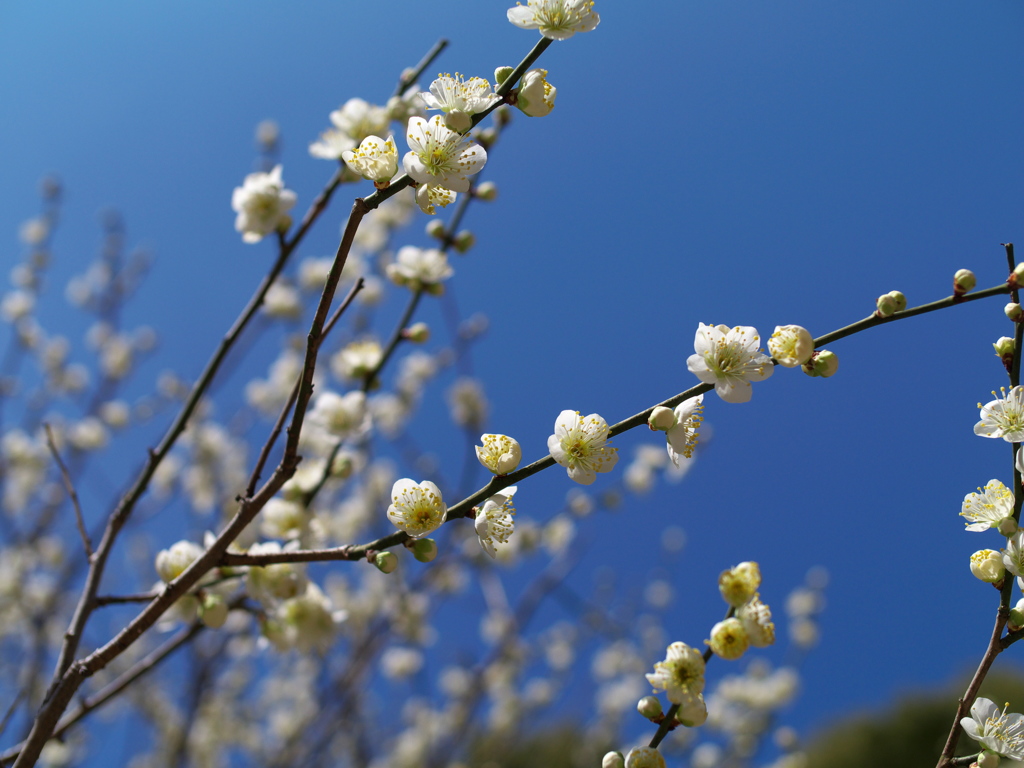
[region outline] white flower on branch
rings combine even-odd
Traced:
[[[446,126],[441,116],[436,115],[428,121],[418,117],[410,118],[407,129],[407,139],[410,149],[403,159],[404,170],[419,184],[435,184],[457,192],[467,192],[470,186],[469,176],[476,174],[485,166],[487,154],[484,148]]]
[[[487,109],[496,99],[488,80],[475,76],[466,81],[461,74],[456,72],[454,77],[447,73],[441,74],[432,83],[428,92],[420,93],[427,110],[441,110],[444,114],[456,111],[471,116]]]
[[[664,758],[658,750],[654,748],[641,746],[633,749],[627,754],[625,761],[625,768],[666,768],[666,763]]]
[[[397,172],[398,156],[397,150],[392,135],[384,141],[374,134],[363,139],[356,149],[342,151],[342,158],[346,164],[365,179],[372,181],[380,187],[385,186]]]
[[[157,555],[155,561],[155,569],[162,580],[166,583],[173,581],[204,553],[204,549],[199,545],[191,541],[183,540],[175,543],[169,549],[161,550]]]
[[[514,530],[514,520],[515,510],[512,506],[512,499],[518,487],[511,486],[487,499],[477,512],[475,520],[475,529],[483,549],[492,558],[496,557],[497,552],[494,543],[507,544]]]
[[[713,326],[700,323],[695,338],[695,353],[687,359],[687,368],[704,383],[713,384],[718,395],[728,403],[743,403],[749,401],[751,396],[751,382],[761,381],[770,377],[775,369],[770,358],[759,351],[759,335],[755,328],[747,326],[728,327],[724,325]]]
[[[555,433],[548,438],[548,449],[557,463],[566,468],[569,478],[581,484],[588,485],[594,482],[597,473],[610,472],[618,461],[617,449],[606,445],[609,431],[607,422],[597,414],[590,414],[583,418],[578,411],[566,410],[560,413],[555,423]]]
[[[330,391],[324,392],[318,396],[309,415],[309,421],[325,430],[335,437],[343,438],[367,428],[367,418],[366,395],[361,391],[355,390],[342,395]]]
[[[428,215],[436,215],[436,207],[444,208],[454,202],[457,197],[457,193],[445,187],[434,184],[421,184],[416,191],[415,199],[421,210]]]
[[[425,249],[408,245],[400,248],[397,252],[395,262],[387,265],[386,272],[389,279],[397,285],[407,287],[411,290],[429,289],[450,278],[454,272],[444,252],[438,249]]]
[[[960,515],[967,520],[966,531],[982,531],[992,528],[999,528],[1008,518],[1012,521],[1014,498],[1012,492],[999,480],[994,479],[989,481],[983,489],[978,489],[979,493],[970,493],[965,496]]]
[[[593,10],[594,0],[529,0],[525,7],[520,3],[507,11],[507,17],[510,22],[523,29],[537,29],[542,36],[556,40],[566,40],[578,32],[592,31],[600,23],[600,16]]]
[[[512,438],[505,435],[493,434],[484,434],[480,437],[483,446],[475,446],[476,455],[481,464],[494,474],[499,476],[508,474],[516,469],[521,459],[521,448],[518,442]]]
[[[1002,398],[997,398],[983,405],[979,404],[981,420],[974,427],[975,434],[983,437],[1002,438],[1008,442],[1024,442],[1024,386],[1014,386],[1008,393],[1001,387]]]
[[[487,419],[489,406],[481,384],[477,379],[465,377],[456,380],[447,393],[452,419],[457,425],[471,429],[479,428]]]
[[[1024,760],[1024,715],[1007,712],[1007,703],[1001,712],[994,702],[988,699],[980,697],[975,700],[970,709],[971,717],[963,717],[959,723],[968,736],[992,751],[1015,760]]]
[[[794,367],[801,366],[809,360],[814,350],[814,342],[809,332],[801,326],[792,325],[776,326],[775,330],[767,342],[769,351],[779,364],[785,367]]]
[[[655,672],[644,675],[655,691],[664,690],[669,700],[675,704],[681,704],[691,698],[695,697],[703,691],[705,686],[705,663],[701,653],[683,642],[675,642],[668,646],[665,660],[654,663]]]
[[[418,484],[406,477],[395,482],[391,492],[392,502],[387,511],[388,518],[394,525],[414,538],[423,536],[438,528],[446,520],[447,508],[442,500],[440,491],[434,483],[427,481]]]
[[[674,465],[678,468],[680,457],[690,459],[697,444],[698,438],[698,429],[702,421],[703,395],[691,398],[678,405],[674,410],[675,424],[666,431],[667,449],[668,454]]]
[[[383,351],[379,342],[374,339],[365,339],[351,342],[343,348],[330,359],[331,370],[338,378],[349,379],[359,379],[374,371],[380,363],[383,355]]]
[[[736,615],[741,622],[750,640],[750,644],[756,647],[762,648],[773,644],[775,640],[775,629],[770,608],[760,600],[759,595],[755,594],[747,603],[737,609]]]
[[[281,178],[282,167],[277,164],[270,173],[255,173],[247,175],[242,187],[236,187],[232,197],[232,207],[237,213],[235,229],[242,234],[245,243],[254,243],[281,227],[290,225],[290,217],[286,214],[295,205],[297,198],[293,191],[285,189]]]
[[[548,72],[544,69],[536,68],[528,71],[524,74],[515,92],[515,106],[527,115],[532,117],[545,116],[553,110],[557,89],[549,84],[546,78]]]

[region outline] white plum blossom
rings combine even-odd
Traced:
[[[247,243],[255,243],[289,221],[288,212],[296,203],[297,197],[293,191],[285,189],[281,176],[282,166],[277,164],[270,173],[255,173],[247,175],[242,187],[236,187],[232,197],[232,207],[237,213],[235,224],[236,230],[242,233],[243,241]]]
[[[449,263],[445,252],[439,249],[425,249],[407,245],[398,250],[395,261],[386,267],[386,274],[395,284],[407,287],[414,291],[439,284],[453,275],[453,270]]]
[[[524,74],[517,88],[514,105],[527,115],[532,117],[545,116],[551,112],[554,106],[557,89],[549,84],[546,78],[548,72],[544,69],[536,68],[528,71]]]
[[[263,535],[269,538],[289,540],[300,539],[307,530],[309,523],[309,515],[299,503],[279,498],[272,498],[266,504],[260,514],[260,530]]]
[[[9,322],[14,322],[29,315],[32,311],[35,305],[35,300],[32,294],[27,291],[21,290],[16,290],[6,293],[0,303],[0,315]]]
[[[454,382],[447,393],[452,419],[457,425],[475,430],[486,421],[489,407],[482,385],[479,380],[467,377],[461,377]]]
[[[457,111],[469,116],[486,110],[497,98],[491,88],[489,81],[483,78],[475,77],[465,80],[461,74],[456,72],[454,77],[447,73],[441,74],[431,83],[429,92],[420,93],[427,110],[440,110],[445,113]]]
[[[300,293],[294,285],[277,280],[270,285],[265,294],[262,309],[269,317],[288,320],[295,320],[301,317],[303,309]]]
[[[1015,576],[1020,577],[1024,577],[1024,529],[1018,529],[1013,535],[1008,538],[1006,548],[1002,553],[1002,562],[1006,569]]]
[[[398,155],[393,136],[383,140],[373,134],[363,139],[357,148],[351,150],[347,149],[342,152],[342,158],[349,167],[364,178],[374,182],[378,187],[383,188],[397,172]]]
[[[436,207],[444,208],[454,202],[457,197],[457,193],[445,187],[434,184],[422,184],[416,189],[415,199],[421,210],[428,215],[436,215]]]
[[[340,378],[355,379],[362,378],[376,369],[383,357],[383,351],[379,342],[374,339],[365,339],[351,342],[332,357],[330,363],[332,372]]]
[[[404,478],[395,482],[391,492],[392,502],[387,511],[388,518],[396,527],[415,538],[423,536],[438,528],[446,520],[447,508],[442,499],[440,490],[433,482],[425,481],[418,484],[410,479]]]
[[[997,583],[1003,580],[1006,571],[1001,553],[990,549],[985,549],[974,553],[970,559],[970,568],[973,575],[980,580],[989,583]]]
[[[566,468],[569,478],[581,484],[588,485],[594,482],[598,472],[611,472],[618,460],[617,449],[606,445],[609,431],[607,422],[597,413],[582,417],[578,411],[563,410],[555,421],[555,433],[548,438],[548,449],[557,463]]]
[[[162,550],[157,554],[155,561],[155,567],[158,574],[164,582],[169,583],[176,578],[204,553],[203,548],[194,542],[183,540],[177,542],[168,549]]]
[[[512,499],[518,487],[511,486],[487,499],[477,512],[474,525],[482,547],[487,554],[492,558],[496,557],[495,541],[501,544],[507,544],[514,530],[514,520],[515,510],[512,506]]]
[[[997,398],[983,405],[979,404],[981,420],[974,427],[975,434],[983,437],[1002,438],[1008,442],[1024,442],[1024,386],[1015,386],[1007,393],[1005,389],[1001,389],[1002,398]]]
[[[323,653],[329,649],[333,641],[337,624],[346,618],[345,611],[334,611],[330,600],[313,582],[306,582],[304,593],[283,601],[263,625],[263,634],[277,650],[283,651],[294,648],[304,652],[315,651]]]
[[[794,367],[801,366],[809,360],[814,350],[814,341],[810,334],[805,328],[795,325],[777,326],[768,341],[768,349],[779,365],[786,367]]]
[[[678,405],[674,410],[675,424],[666,431],[667,451],[674,465],[678,467],[680,457],[690,459],[697,444],[698,429],[702,421],[703,393],[695,398],[691,398]]]
[[[971,531],[982,531],[992,528],[998,528],[1002,521],[1013,515],[1014,498],[1012,492],[999,480],[993,479],[988,482],[984,489],[978,489],[979,493],[970,493],[966,495],[963,502],[961,516],[967,519],[966,530]]]
[[[459,192],[469,191],[470,181],[468,177],[480,171],[486,162],[487,154],[483,147],[447,127],[441,116],[436,115],[428,121],[418,117],[410,118],[407,128],[407,139],[410,149],[403,159],[404,170],[419,184],[435,184]]]
[[[600,16],[593,10],[594,0],[529,0],[525,6],[518,2],[515,6],[507,11],[507,19],[518,27],[526,29],[537,29],[543,37],[558,40],[566,40],[578,32],[592,31],[600,23]]]
[[[747,326],[728,327],[724,325],[706,325],[700,322],[695,338],[695,353],[687,359],[687,368],[704,383],[713,384],[718,395],[728,403],[741,403],[749,401],[752,393],[751,382],[761,381],[770,377],[774,370],[771,359],[759,350],[759,337],[755,328]]]
[[[734,660],[740,658],[750,645],[750,638],[741,620],[735,617],[731,617],[717,623],[712,627],[710,639],[706,643],[716,655],[728,660]]]
[[[655,672],[644,675],[655,691],[664,690],[669,700],[675,704],[681,704],[701,693],[705,685],[705,664],[702,653],[682,642],[675,642],[668,646],[665,660],[656,662],[654,666]]]
[[[330,391],[324,392],[318,396],[309,415],[309,420],[336,437],[346,437],[365,428],[367,420],[366,394],[358,390],[354,390],[342,395]]]
[[[740,620],[750,640],[752,646],[762,648],[773,644],[775,640],[775,626],[771,619],[772,615],[769,607],[761,601],[757,594],[752,599],[736,610],[736,615]]]
[[[484,434],[480,437],[483,446],[475,446],[476,454],[481,464],[494,474],[500,476],[508,474],[516,469],[521,459],[521,448],[518,442],[512,438],[505,435],[493,434]]]
[[[971,717],[963,717],[959,723],[968,736],[992,751],[1015,760],[1024,760],[1024,715],[1007,712],[1007,703],[1001,712],[993,701],[980,697],[975,700],[970,709]]]
[[[342,159],[343,153],[356,147],[364,139],[369,136],[376,136],[387,131],[389,123],[387,108],[369,104],[361,98],[352,98],[337,110],[330,113],[330,119],[334,127],[324,132],[318,141],[310,144],[309,151],[313,157],[336,160]]]

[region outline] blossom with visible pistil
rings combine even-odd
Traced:
[[[457,193],[445,187],[434,184],[421,184],[416,190],[415,199],[421,210],[428,215],[436,215],[436,207],[445,208],[456,200]]]
[[[1015,760],[1024,760],[1024,715],[1007,712],[1009,704],[1005,705],[1001,712],[992,700],[978,697],[970,708],[971,717],[965,717],[960,720],[960,725],[968,736],[992,751]]]
[[[1014,386],[1008,392],[1001,388],[1002,398],[998,398],[983,405],[979,404],[981,419],[974,427],[975,434],[983,437],[1002,438],[1008,442],[1024,442],[1024,386]]]
[[[394,525],[414,538],[423,536],[438,528],[446,520],[447,508],[441,497],[441,492],[434,483],[427,481],[417,484],[413,480],[405,478],[395,482],[392,491],[392,502],[387,511],[388,518]]]
[[[568,39],[578,32],[592,31],[600,23],[600,16],[593,10],[594,0],[529,0],[525,6],[517,2],[516,7],[507,10],[507,19],[518,27],[526,29],[537,29],[542,36],[556,40]]]
[[[988,482],[984,489],[978,489],[979,493],[970,493],[965,496],[960,515],[969,521],[966,525],[966,531],[982,531],[992,528],[998,528],[1002,521],[1013,515],[1014,498],[1012,492],[1000,481],[993,479]]]
[[[654,666],[655,672],[644,675],[655,690],[664,690],[669,700],[675,704],[680,704],[702,692],[705,685],[705,663],[701,653],[683,642],[675,642],[668,646],[665,660],[656,662]]]
[[[373,182],[377,185],[385,186],[397,172],[398,156],[393,137],[389,136],[387,140],[382,140],[374,134],[363,139],[356,149],[342,151],[342,158],[349,167],[364,178]]]
[[[475,76],[466,81],[461,74],[456,72],[454,77],[447,73],[441,74],[431,83],[429,92],[420,93],[427,110],[440,110],[445,113],[457,111],[469,116],[484,111],[497,99],[488,80]]]
[[[687,368],[704,383],[713,384],[718,395],[727,402],[740,403],[749,401],[751,396],[751,382],[764,380],[772,375],[774,368],[770,358],[758,349],[759,337],[755,328],[746,326],[728,327],[724,325],[706,325],[700,322],[695,338],[695,353],[687,359]]]
[[[750,638],[742,622],[736,616],[716,623],[711,630],[711,637],[706,643],[716,655],[728,660],[734,660],[740,658],[750,645]]]
[[[606,445],[609,429],[606,421],[597,414],[591,414],[583,418],[578,411],[566,410],[560,413],[555,424],[555,433],[548,438],[548,448],[556,462],[567,469],[568,476],[576,482],[587,485],[594,482],[597,472],[610,472],[614,467],[618,458],[616,449]]]
[[[668,454],[674,465],[679,467],[679,460],[680,456],[688,459],[692,457],[693,451],[697,445],[698,429],[702,421],[703,395],[684,401],[674,409],[675,424],[666,431],[667,447]]]
[[[407,138],[410,150],[403,158],[403,167],[412,179],[421,184],[435,184],[459,192],[469,191],[470,182],[468,177],[480,171],[488,158],[484,148],[446,126],[441,116],[436,115],[428,121],[418,117],[410,118],[407,129]]]
[[[496,557],[495,541],[506,545],[514,530],[514,518],[515,510],[512,506],[512,499],[517,489],[517,486],[511,486],[487,499],[477,512],[474,525],[482,547],[487,554],[492,558]]]
[[[499,476],[508,474],[516,469],[521,459],[521,448],[518,442],[512,438],[505,435],[493,434],[484,434],[480,437],[483,446],[475,446],[476,454],[481,464],[494,474]]]

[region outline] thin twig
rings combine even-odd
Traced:
[[[438,40],[415,67],[402,73],[392,97],[401,97],[411,85],[415,84],[416,82],[426,69],[436,59],[449,43],[447,39],[442,38]]]
[[[44,422],[43,426],[45,431],[48,446],[53,457],[59,468],[65,488],[72,502],[76,518],[76,523],[88,558],[92,558],[93,552],[92,545],[86,529],[78,495],[75,489],[66,466],[61,458],[54,439],[50,425]]]

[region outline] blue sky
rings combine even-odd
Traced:
[[[552,46],[541,60],[559,94],[549,118],[517,118],[480,177],[499,184],[500,200],[469,212],[478,247],[457,263],[453,290],[462,313],[486,312],[491,330],[474,351],[474,370],[487,382],[494,431],[516,433],[529,460],[540,457],[557,412],[568,407],[617,421],[695,384],[685,365],[698,322],[756,326],[766,338],[776,324],[799,323],[818,336],[870,314],[879,293],[902,289],[912,306],[948,295],[953,271],[971,267],[983,288],[1006,279],[1003,241],[1023,241],[1021,188],[1024,77],[1018,57],[1023,7],[1013,0],[884,2],[599,0],[599,29]],[[352,95],[382,101],[398,75],[441,36],[452,41],[435,70],[489,76],[496,65],[516,64],[536,38],[504,21],[505,4],[483,0],[347,3],[64,2],[0,5],[0,145],[6,148],[0,187],[0,230],[7,265],[18,259],[17,226],[36,212],[35,183],[47,171],[61,176],[67,193],[44,312],[69,333],[77,316],[62,304],[60,287],[90,261],[98,244],[97,209],[115,205],[125,217],[129,242],[149,245],[157,256],[151,279],[126,314],[126,325],[149,323],[162,331],[161,362],[140,371],[140,393],[165,365],[193,377],[274,256],[269,244],[244,245],[233,228],[230,193],[253,168],[253,129],[265,117],[282,125],[284,177],[303,210],[333,170],[306,152],[334,109]],[[832,576],[822,644],[807,662],[805,690],[790,719],[805,732],[855,708],[878,709],[907,689],[945,682],[973,665],[988,638],[997,597],[967,572],[968,555],[999,543],[994,534],[965,534],[957,514],[963,496],[993,477],[1010,481],[1009,448],[972,435],[977,403],[1007,381],[989,344],[1012,331],[996,299],[886,326],[835,344],[841,370],[827,382],[781,368],[742,406],[708,399],[705,417],[716,435],[689,478],[587,523],[593,558],[574,576],[585,586],[601,562],[644,576],[652,541],[669,522],[686,528],[691,549],[670,575],[679,592],[669,624],[694,645],[720,613],[713,584],[718,571],[746,558],[762,563],[765,599],[778,604],[811,565],[826,564]],[[522,487],[516,506],[542,517],[558,508],[571,483],[553,470]],[[302,256],[332,253],[346,202],[341,198],[301,249]],[[423,444],[437,431],[442,463],[458,468],[462,450],[429,414],[417,422]],[[650,434],[629,434],[616,440],[625,461]],[[409,241],[426,243],[417,222]]]

